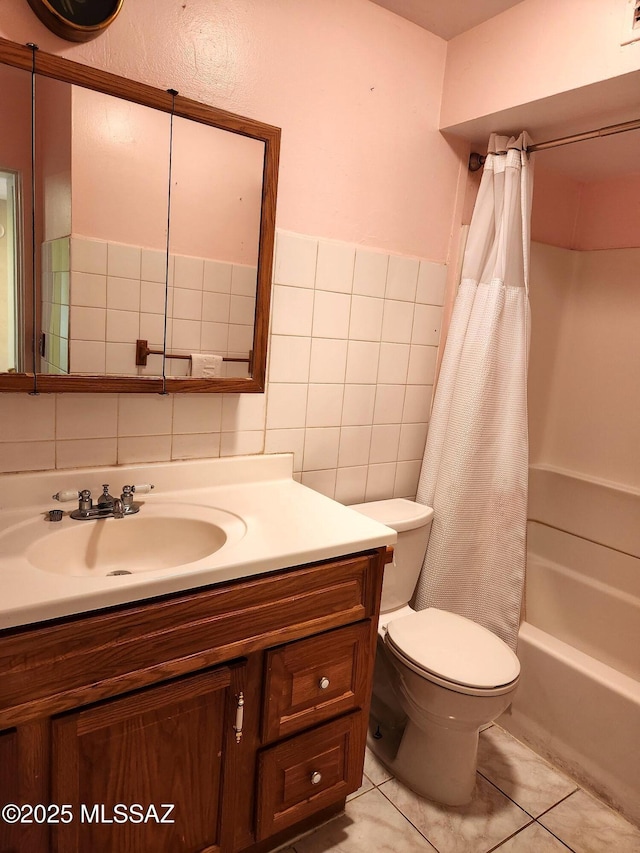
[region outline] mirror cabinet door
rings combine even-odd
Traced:
[[[29,71],[0,64],[0,119],[2,126],[0,137],[0,374],[33,373],[35,352],[34,306],[32,296],[32,269],[33,253],[32,230],[32,112],[31,75]]]
[[[264,391],[280,130],[197,102],[0,39],[0,274],[0,390],[77,391]]]
[[[163,355],[149,355],[146,366],[136,366],[136,340],[147,339],[150,348],[162,352],[164,340],[169,173],[170,116],[162,111],[51,78],[38,77],[36,88],[37,179],[41,192],[43,214],[38,235],[41,257],[39,282],[42,311],[41,373],[83,376],[162,376]]]
[[[167,375],[208,378],[249,377],[254,336],[265,142],[176,116],[173,121],[170,212],[171,284],[168,304]]]

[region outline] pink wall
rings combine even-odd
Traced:
[[[67,133],[62,153],[71,160],[71,125],[73,121],[73,213],[69,204],[69,224],[46,239],[69,234],[165,251],[166,246],[170,117],[162,112],[78,87],[51,81],[45,81],[51,90],[47,103],[51,105],[65,95],[70,105],[65,113],[57,108],[48,110]],[[264,143],[177,117],[173,124],[171,223],[171,249],[173,253],[255,266],[257,262],[264,149]],[[47,182],[47,225],[62,218],[66,208],[55,183]],[[61,134],[41,134],[48,144],[42,148],[49,162],[56,156],[60,146],[54,144]]]
[[[24,216],[25,240],[28,244],[25,250],[30,263],[31,203],[31,186],[30,182],[31,166],[31,81],[30,74],[22,70],[1,66],[0,71],[0,116],[10,116],[11,133],[0,132],[0,168],[20,172],[23,195],[22,199]]]
[[[76,235],[150,248],[164,249],[166,245],[170,118],[168,114],[106,95],[75,87],[73,93],[73,190],[72,233]]]
[[[540,167],[539,161],[534,160],[533,200],[531,226],[532,240],[548,244],[570,248],[574,245],[582,186],[580,182],[558,173],[547,171]],[[462,220],[463,224],[470,224],[483,171],[468,172]]]
[[[27,179],[31,166],[31,78],[28,72],[4,66],[0,66],[0,116],[12,116],[7,124],[11,126],[12,133],[0,132],[0,168],[21,171],[25,176],[25,186],[29,186]]]
[[[257,266],[264,156],[264,143],[226,131],[182,119],[177,117],[174,121],[173,137],[171,216],[171,251],[174,253],[253,266]]]
[[[640,174],[630,174],[589,181],[580,181],[560,173],[544,169],[539,159],[535,166],[531,229],[532,240],[552,246],[581,250],[597,250],[638,247],[640,240]],[[468,173],[462,219],[464,225],[470,222],[482,172]]]
[[[6,133],[4,121],[0,135],[0,168],[16,171],[20,174],[22,198],[22,229],[24,266],[22,271],[23,281],[29,283],[32,279],[32,245],[31,148],[31,76],[26,71],[2,66],[0,70],[0,116],[10,116],[11,133]],[[29,287],[25,291],[25,331],[21,359],[26,370],[32,370],[33,360],[31,353],[31,321],[32,311]]]
[[[534,184],[531,228],[532,240],[554,246],[569,248],[575,248],[576,244],[579,215],[583,186],[581,182],[561,174],[544,170],[538,160],[534,168]]]
[[[70,86],[47,78],[38,78],[36,85],[36,101],[37,105],[36,122],[38,185],[41,198],[40,202],[43,220],[43,231],[41,239],[46,241],[68,236],[71,232],[71,125],[72,119]]]
[[[175,87],[184,95],[279,126],[283,129],[277,224],[284,229],[359,243],[441,261],[447,258],[461,157],[458,150],[441,137],[437,129],[447,44],[443,40],[365,0],[271,0],[257,4],[251,0],[192,0],[187,4],[142,0],[124,4],[122,13],[104,36],[80,46],[65,42],[48,32],[22,0],[4,0],[0,34],[19,42],[36,41],[42,49],[164,88]]]
[[[615,177],[604,180],[584,183],[582,190],[577,231],[576,248],[598,250],[614,248],[623,248],[638,247],[640,243],[640,173]]]
[[[533,203],[532,207],[531,230],[532,240],[550,245],[568,248],[574,247],[575,242],[582,188],[582,183],[561,174],[544,170],[534,161]],[[482,175],[482,170],[475,172],[469,172],[466,187],[462,221],[465,225],[470,223]]]
[[[578,181],[557,173],[537,168],[535,173],[532,215],[532,239],[549,245],[580,250],[598,250],[639,247],[640,239],[640,174],[631,174],[590,181]]]
[[[446,127],[640,69],[640,42],[621,47],[625,18],[631,19],[628,0],[524,0],[512,8],[449,41],[440,126]]]
[[[64,94],[73,105],[73,207],[70,227],[51,237],[69,234],[161,250],[166,248],[170,117],[165,113],[78,87],[73,87],[47,80],[55,94]],[[261,142],[176,117],[173,133],[171,221],[171,249],[173,253],[256,266],[257,260],[264,147]],[[59,218],[64,210],[64,199],[47,197],[50,219]],[[66,156],[70,159],[71,113],[66,111]],[[55,144],[47,155],[50,161],[59,148]]]

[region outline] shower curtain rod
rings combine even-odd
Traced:
[[[600,128],[594,130],[533,144],[526,149],[530,153],[546,150],[595,138],[607,136],[635,130],[640,130],[640,119],[629,121]],[[469,167],[470,171],[477,171],[484,163],[485,157],[474,152],[470,154],[469,163]]]

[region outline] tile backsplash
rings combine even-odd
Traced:
[[[302,482],[345,503],[415,494],[428,425],[447,274],[446,265],[281,231],[277,234],[266,394],[186,395],[72,394],[38,395],[7,394],[0,396],[0,470],[4,472],[286,451],[294,453],[294,472]]]
[[[167,255],[161,251],[79,237],[64,237],[42,244],[43,328],[46,333],[45,363],[49,373],[144,375],[162,375],[162,358],[151,354],[146,367],[135,367],[136,339],[145,339],[152,349],[163,349],[165,298],[168,304],[167,347],[171,353],[186,355],[196,352],[213,352],[224,356],[247,357],[252,346],[257,271],[255,267],[180,255]],[[171,376],[188,376],[189,362],[183,359],[168,359],[167,369]],[[223,375],[246,375],[246,366],[228,362]],[[165,282],[168,273],[168,287],[166,294]]]

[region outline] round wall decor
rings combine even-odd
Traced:
[[[84,42],[96,37],[109,26],[121,10],[124,0],[28,0],[30,6],[43,23],[58,36],[67,40],[78,42]]]

